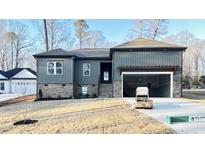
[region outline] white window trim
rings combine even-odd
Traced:
[[[59,60],[53,60],[55,61],[50,60],[48,61],[47,62],[47,75],[63,75],[63,68],[64,70],[63,65],[63,61]],[[57,71],[56,64],[58,62],[60,62],[62,65],[62,73],[60,74],[56,74],[56,69]],[[48,65],[51,61],[52,62],[54,63],[54,74],[50,74],[48,70],[49,70]]]
[[[91,76],[91,63],[87,62],[83,63],[83,75],[84,77],[88,77]],[[84,64],[89,64],[90,66],[90,68],[89,69],[85,69],[88,70],[89,70],[89,74],[87,75],[84,74],[85,71],[84,70]]]
[[[170,76],[170,98],[173,98],[173,72],[122,72],[121,77],[121,89],[122,87],[121,91],[122,99],[123,97],[123,78],[124,74],[146,74],[144,75],[148,74],[152,74],[154,75],[161,74],[169,74]]]

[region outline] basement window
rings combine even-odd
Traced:
[[[82,88],[82,94],[84,95],[88,94],[88,88],[84,86]]]
[[[0,82],[0,90],[5,90],[5,86],[3,81],[1,84]]]

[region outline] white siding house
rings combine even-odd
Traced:
[[[5,72],[1,71],[0,74],[0,93],[5,93],[22,94],[27,94],[25,95],[32,94],[36,94],[36,72],[28,68],[18,68]]]

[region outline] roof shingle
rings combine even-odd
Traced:
[[[10,79],[14,76],[20,72],[25,69],[30,72],[34,75],[36,76],[36,72],[33,70],[29,68],[16,68],[11,70],[4,72],[6,71],[1,71],[0,69],[0,74],[1,74],[9,79]]]
[[[35,57],[50,57],[54,56],[63,57],[71,57],[75,55],[72,55],[67,51],[60,48],[59,48],[57,49],[56,49],[45,52],[33,55]]]
[[[186,49],[186,47],[181,46],[168,43],[167,43],[160,41],[144,38],[139,38],[135,39],[131,41],[126,42],[120,45],[113,47],[113,49],[120,48],[179,48]]]

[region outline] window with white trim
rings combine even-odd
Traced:
[[[90,63],[83,63],[83,76],[90,76],[91,72],[90,65]]]
[[[48,61],[47,64],[47,74],[50,75],[62,75],[63,73],[63,62],[61,61]]]
[[[103,76],[103,80],[105,81],[109,81],[109,72],[108,71],[104,71]]]
[[[0,82],[0,90],[5,90],[5,85],[3,81],[1,84]]]
[[[84,86],[82,88],[82,94],[84,95],[88,94],[88,88]]]

